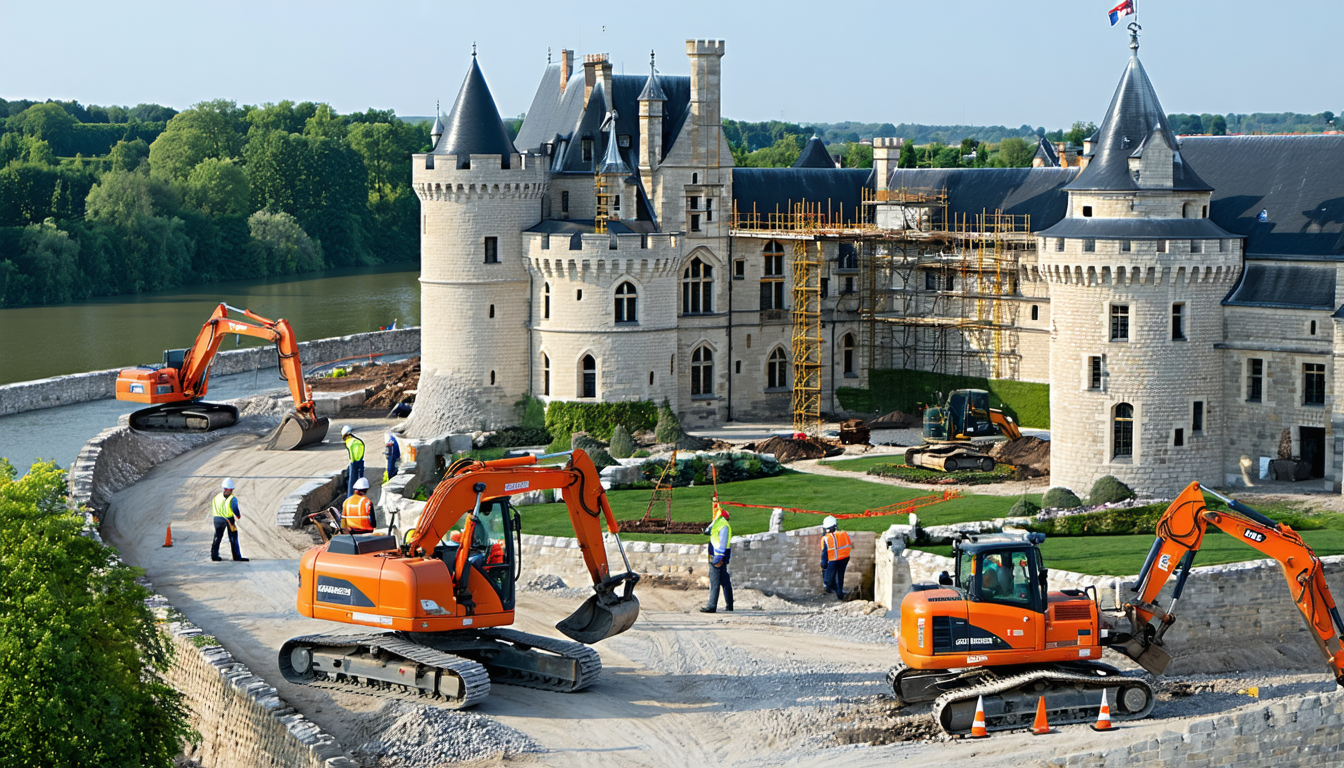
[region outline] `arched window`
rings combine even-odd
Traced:
[[[543,319],[550,319],[551,313],[551,287],[548,281],[544,286],[543,313]]]
[[[580,397],[585,398],[595,398],[597,389],[596,384],[596,363],[594,358],[590,355],[584,355],[581,361]]]
[[[1113,458],[1128,458],[1133,456],[1134,427],[1133,406],[1127,403],[1121,403],[1114,406],[1113,427]]]
[[[782,348],[777,347],[768,355],[767,370],[767,389],[781,389],[788,387],[788,367],[787,356]]]
[[[541,358],[542,366],[542,394],[549,397],[551,393],[551,369],[549,356],[543,353]]]
[[[760,291],[760,310],[784,310],[784,249],[782,244],[775,240],[770,240],[765,244],[763,252],[763,274]]]
[[[637,323],[637,293],[636,288],[632,283],[627,281],[620,284],[615,293],[615,323]]]
[[[713,394],[713,367],[712,352],[708,347],[700,346],[693,351],[691,361],[691,396],[708,396]]]
[[[683,280],[682,284],[683,292],[682,313],[686,315],[712,313],[712,267],[697,257],[693,259],[683,272]]]
[[[855,341],[852,333],[846,333],[842,338],[842,356],[843,372],[845,376],[852,376],[856,375],[855,364]]]

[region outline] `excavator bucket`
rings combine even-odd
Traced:
[[[587,600],[570,616],[557,624],[555,628],[568,637],[583,644],[592,644],[622,633],[631,628],[639,614],[639,602],[633,593],[634,584],[639,580],[636,574],[626,574],[615,579],[616,586],[623,582],[625,586],[623,593],[618,595],[612,585],[604,584],[596,588],[598,592]]]
[[[291,412],[285,416],[284,420],[270,436],[264,449],[284,451],[294,450],[323,441],[327,435],[330,419],[322,417],[310,421],[296,412]]]

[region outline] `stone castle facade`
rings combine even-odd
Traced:
[[[1145,491],[1168,494],[1194,480],[1217,486],[1257,480],[1262,457],[1274,457],[1284,428],[1314,477],[1338,491],[1344,462],[1344,433],[1335,429],[1336,332],[1336,265],[1344,261],[1344,137],[1174,137],[1131,40],[1131,56],[1107,114],[1080,157],[1064,166],[1044,144],[1033,169],[897,169],[899,140],[877,139],[873,169],[838,169],[815,139],[793,169],[736,169],[721,129],[720,89],[724,42],[687,40],[688,76],[614,74],[605,54],[575,61],[570,50],[548,66],[517,137],[509,138],[475,58],[447,120],[435,122],[433,152],[413,157],[413,183],[422,205],[423,371],[419,406],[407,429],[419,435],[513,424],[515,402],[530,394],[545,400],[667,400],[690,428],[735,421],[788,419],[793,385],[793,241],[732,223],[734,211],[767,217],[805,201],[824,206],[831,222],[886,226],[902,209],[872,204],[886,190],[942,188],[953,216],[998,210],[1030,216],[1034,238],[1020,256],[994,345],[1010,337],[1013,355],[964,358],[955,373],[1049,383],[1054,483],[1085,492],[1096,478],[1110,473]],[[929,354],[860,353],[860,248],[839,236],[810,241],[820,252],[822,409],[838,413],[837,387],[866,385],[869,367],[943,370]],[[941,284],[938,273],[913,271],[880,286],[885,310],[917,318],[975,306],[976,285]],[[963,348],[988,350],[991,341],[967,329],[957,341]]]

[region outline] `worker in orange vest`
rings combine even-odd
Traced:
[[[342,524],[347,533],[371,533],[374,528],[373,513],[371,500],[366,496],[370,485],[367,478],[361,477],[354,482],[354,493],[345,500],[342,513]]]
[[[847,532],[838,530],[838,521],[832,516],[827,516],[823,522],[824,534],[821,541],[823,580],[826,592],[835,594],[842,602],[845,598],[843,587],[845,571],[849,563],[852,550],[852,540]]]

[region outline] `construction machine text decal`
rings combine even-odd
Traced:
[[[319,575],[317,580],[316,593],[316,600],[320,602],[358,607],[374,607],[375,603],[366,596],[350,582],[342,579]]]
[[[1250,540],[1258,543],[1266,541],[1266,536],[1256,531],[1248,529],[1244,531],[1244,537]]]
[[[524,490],[530,487],[530,481],[522,481],[520,482],[506,483],[504,489],[506,493],[520,490]]]
[[[1159,560],[1157,567],[1162,571],[1169,572],[1171,568],[1170,563],[1171,558],[1170,554],[1163,554]]]
[[[957,617],[937,616],[932,618],[933,642],[933,653],[965,653],[969,651],[981,651],[1011,649],[1011,645],[1000,637],[979,627],[972,625],[965,619]]]

